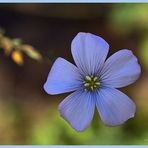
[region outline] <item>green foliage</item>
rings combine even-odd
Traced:
[[[118,4],[114,6],[111,13],[110,14],[109,24],[119,33],[124,33],[128,34],[136,29],[143,30],[148,29],[148,4]]]
[[[148,70],[148,35],[142,39],[139,49],[139,53],[141,60],[142,64],[146,70],[147,68]]]
[[[113,128],[107,127],[101,123],[98,118],[98,113],[96,113],[97,118],[96,116],[93,121],[93,122],[87,130],[83,132],[77,132],[73,129],[71,127],[67,122],[60,117],[58,115],[56,111],[54,111],[54,117],[49,117],[49,115],[46,116],[41,119],[32,130],[30,139],[32,139],[31,143],[34,144],[43,144],[47,145],[49,144],[53,145],[56,144],[61,145],[68,144],[73,145],[77,144],[78,145],[85,144],[89,145],[89,144],[93,145],[94,144],[120,144],[122,140],[121,134],[122,130],[121,126],[119,127],[115,127]]]

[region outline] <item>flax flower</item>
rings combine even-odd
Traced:
[[[135,103],[126,95],[117,89],[131,84],[137,80],[141,72],[141,70],[136,58],[130,50],[124,49],[120,50],[111,56],[107,59],[106,59],[109,49],[109,44],[105,40],[98,36],[88,33],[78,33],[72,42],[71,47],[72,55],[76,64],[76,66],[72,64],[66,60],[62,58],[57,58],[52,67],[47,79],[46,83],[44,84],[44,88],[47,93],[52,95],[64,93],[69,92],[73,92],[61,102],[59,106],[59,110],[61,115],[74,129],[78,131],[82,131],[88,127],[94,115],[95,105],[101,118],[105,125],[110,126],[116,126],[122,124],[130,118],[134,117],[135,112],[136,108]]]

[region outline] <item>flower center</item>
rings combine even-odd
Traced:
[[[83,82],[85,89],[94,91],[95,90],[100,86],[100,81],[99,83],[98,77],[94,76],[85,76],[84,80],[84,84]]]

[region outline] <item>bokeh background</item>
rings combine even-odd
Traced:
[[[1,4],[0,7],[0,88],[0,144],[34,144],[38,145],[43,144],[62,145],[69,144],[73,145],[77,144],[98,145],[103,144],[107,145],[112,144],[114,145],[119,144],[133,144],[148,145],[148,4],[45,4]],[[137,109],[135,118],[129,120],[123,125],[116,127],[106,127],[102,122],[96,112],[93,120],[89,128],[80,134],[74,130],[61,118],[57,109],[58,105],[68,94],[51,96],[46,94],[43,89],[43,85],[46,80],[49,71],[54,61],[58,57],[63,57],[73,62],[70,49],[72,39],[74,38],[77,33],[82,31],[93,33],[102,37],[110,44],[110,55],[122,48],[126,48],[131,49],[138,58],[142,69],[142,73],[140,79],[135,83],[122,89],[121,90],[133,99],[137,105]]]

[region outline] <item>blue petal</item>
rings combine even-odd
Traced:
[[[74,129],[78,131],[82,131],[88,127],[93,117],[94,113],[95,106],[95,102],[93,97],[93,93],[92,95],[91,92],[86,91],[82,90],[80,90],[73,93],[63,100],[59,106],[59,110],[61,115],[65,120],[69,122],[69,123]]]
[[[92,75],[97,73],[101,68],[102,67],[108,53],[109,47],[108,43],[105,40],[98,36],[88,33],[78,33],[74,39],[73,39],[71,47],[72,51],[72,54],[76,64],[83,74],[88,75]]]
[[[126,86],[136,81],[138,78],[141,72],[140,66],[139,65],[137,61],[137,59],[130,50],[123,49],[125,50],[121,50],[112,55],[105,63],[105,64],[100,74],[101,76],[100,78],[103,83],[103,85],[107,86],[112,87],[118,88]]]
[[[62,58],[58,58],[53,65],[50,72],[49,73],[46,83],[44,84],[44,88],[47,93],[50,94],[58,94],[73,91],[79,89],[81,87],[82,83],[83,82],[82,77],[79,72],[78,68],[64,59]]]
[[[96,105],[102,121],[107,125],[110,126],[114,126],[119,125],[123,123],[130,118],[134,117],[135,112],[136,108],[136,107],[133,101],[127,96],[121,92],[116,89],[112,88],[100,88],[97,93],[96,101]]]

